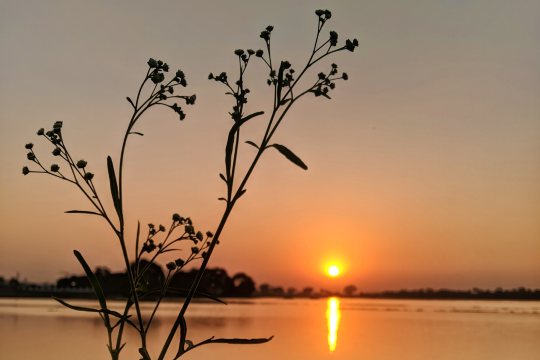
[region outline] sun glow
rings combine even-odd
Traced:
[[[341,270],[339,266],[335,264],[332,264],[327,267],[327,275],[334,278],[335,277],[339,276],[341,274]]]

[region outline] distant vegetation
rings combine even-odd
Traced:
[[[309,287],[298,289],[291,287],[275,286],[264,283],[258,286],[250,276],[244,273],[240,273],[230,276],[224,268],[210,268],[205,271],[199,289],[199,297],[210,299],[233,297],[266,297],[289,298],[317,298],[333,296],[361,298],[438,300],[540,300],[540,289],[531,289],[523,287],[511,289],[484,289],[474,288],[470,290],[435,289],[428,288],[420,289],[374,292],[365,292],[357,291],[357,287],[353,285],[346,286],[342,291],[331,291]],[[96,298],[86,276],[78,276],[74,275],[58,279],[55,285],[45,285],[21,282],[14,278],[8,281],[0,276],[0,297],[42,297],[59,296],[67,298]],[[111,273],[107,268],[98,267],[94,272],[101,282],[106,296],[110,298],[127,298],[129,294],[129,286],[126,273]],[[188,289],[183,288],[183,284],[188,283],[196,277],[197,269],[185,272],[178,272],[172,277],[170,287],[164,297],[182,297],[186,295]],[[149,290],[149,294],[145,300],[156,300],[161,279],[165,276],[160,266],[154,264],[147,280]]]

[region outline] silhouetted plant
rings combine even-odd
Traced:
[[[272,338],[242,339],[217,339],[213,337],[197,343],[188,340],[185,314],[198,289],[206,267],[235,204],[246,191],[246,185],[263,153],[270,149],[276,150],[300,168],[307,169],[307,165],[292,151],[284,145],[272,142],[273,137],[293,104],[308,94],[329,99],[337,80],[348,80],[348,74],[338,71],[338,66],[332,62],[326,72],[318,72],[309,85],[299,88],[300,82],[312,67],[332,54],[341,51],[354,51],[358,44],[358,40],[346,40],[344,45],[338,46],[338,34],[331,30],[326,40],[321,40],[323,28],[332,15],[329,10],[317,10],[317,30],[314,44],[306,64],[297,72],[289,61],[283,60],[275,62],[271,54],[271,37],[274,27],[269,25],[259,34],[265,45],[265,50],[240,49],[233,51],[238,60],[239,72],[235,81],[230,80],[227,73],[209,74],[208,78],[223,85],[234,101],[230,115],[232,122],[228,135],[225,150],[225,170],[219,175],[226,185],[226,195],[220,198],[225,204],[225,208],[215,232],[200,232],[189,217],[173,214],[169,226],[149,224],[143,237],[139,221],[136,230],[135,246],[130,257],[126,244],[126,235],[124,211],[124,176],[123,169],[127,142],[132,135],[144,135],[134,129],[143,114],[151,108],[158,105],[170,108],[183,120],[186,116],[182,107],[175,101],[182,100],[188,105],[195,105],[196,95],[178,95],[178,88],[187,87],[186,77],[180,69],[166,81],[170,66],[161,60],[149,59],[147,72],[134,98],[126,98],[132,108],[132,114],[124,135],[117,167],[111,157],[107,157],[107,168],[114,211],[106,209],[93,183],[94,173],[89,171],[87,161],[72,156],[62,136],[62,122],[57,121],[49,131],[41,129],[36,133],[53,147],[52,155],[58,158],[58,162],[48,165],[34,152],[33,143],[26,144],[28,160],[34,164],[33,168],[23,167],[22,174],[39,173],[49,175],[65,181],[78,188],[90,203],[92,210],[71,210],[66,212],[93,215],[105,219],[119,241],[129,283],[130,292],[122,312],[112,311],[109,307],[99,279],[79,252],[75,250],[74,254],[82,266],[99,302],[99,307],[95,308],[76,306],[59,299],[55,300],[74,310],[99,313],[107,332],[109,351],[112,359],[118,359],[121,351],[125,345],[122,341],[126,325],[134,328],[140,336],[139,352],[144,360],[151,359],[147,346],[147,336],[162,300],[169,289],[172,277],[188,264],[197,260],[201,262],[168,335],[157,356],[158,360],[164,360],[178,331],[178,347],[172,358],[176,359],[201,345],[213,343],[244,344],[254,344],[267,342]],[[267,117],[266,128],[258,143],[251,140],[244,141],[255,148],[256,152],[245,172],[241,173],[237,165],[240,151],[242,126],[252,119],[264,115],[263,111],[246,112],[246,105],[251,94],[246,82],[246,70],[253,59],[260,59],[268,71],[267,83],[273,90],[273,104],[271,112]],[[162,254],[179,251],[182,246],[190,248],[190,255],[167,263],[159,288],[152,288],[145,276]],[[150,317],[143,318],[140,302],[143,297],[158,293]],[[246,294],[254,289],[254,284],[244,275],[234,280],[241,283]]]

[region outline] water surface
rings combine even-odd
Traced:
[[[211,337],[275,337],[270,343],[259,345],[231,345],[213,344],[196,349],[185,355],[185,359],[275,359],[314,360],[321,359],[344,360],[413,360],[422,359],[453,360],[505,360],[510,359],[539,360],[540,354],[540,302],[484,301],[437,301],[346,299],[331,298],[314,300],[300,299],[289,300],[267,299],[230,300],[228,305],[201,303],[193,304],[187,314],[188,338],[195,342]],[[77,359],[84,360],[107,359],[106,337],[100,318],[92,314],[75,312],[47,299],[0,299],[0,356],[1,360],[22,359]],[[155,323],[154,333],[149,340],[151,350],[155,352],[167,335],[168,327],[174,320],[178,304],[166,303],[160,313],[160,320]],[[135,344],[135,333],[127,333],[128,346],[122,353],[122,359],[140,359]],[[92,301],[72,301],[81,305],[94,305]]]

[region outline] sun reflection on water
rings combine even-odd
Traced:
[[[337,338],[339,323],[341,317],[340,304],[338,297],[330,297],[327,302],[327,310],[326,314],[328,330],[328,343],[329,351],[331,352],[335,351],[337,343]]]

